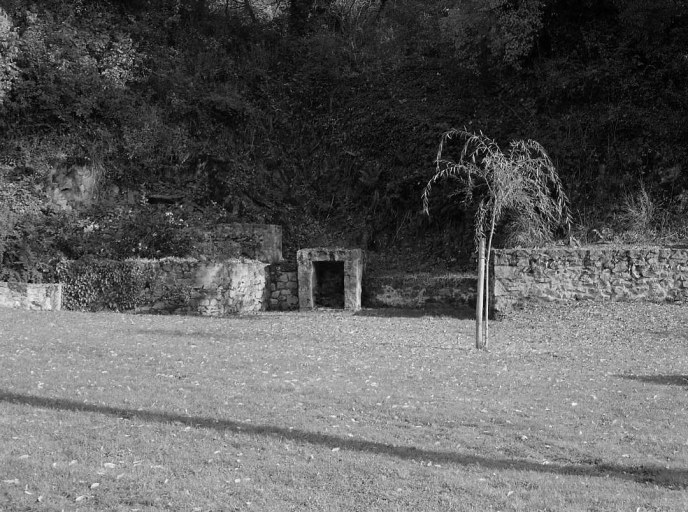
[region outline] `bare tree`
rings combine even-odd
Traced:
[[[429,214],[429,201],[432,185],[441,180],[449,179],[457,182],[459,199],[466,205],[477,204],[474,226],[476,246],[479,250],[479,281],[476,314],[476,348],[487,349],[489,337],[489,265],[494,233],[499,224],[507,215],[511,218],[518,218],[521,225],[527,225],[530,231],[540,234],[540,239],[548,239],[555,228],[562,225],[570,225],[571,220],[567,198],[553,163],[542,146],[534,141],[512,141],[506,153],[502,151],[495,141],[480,133],[476,134],[462,130],[452,129],[442,135],[436,159],[436,172],[427,184],[422,195],[424,213]],[[465,140],[458,162],[444,158],[445,146],[453,137]]]

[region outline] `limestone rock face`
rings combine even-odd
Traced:
[[[65,209],[70,209],[77,206],[91,204],[94,199],[100,168],[89,160],[84,158],[69,158],[57,166],[52,176],[50,187],[48,193],[54,203]]]

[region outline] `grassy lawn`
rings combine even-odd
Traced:
[[[584,303],[566,306],[534,306],[505,321],[491,323],[491,352],[473,350],[474,321],[446,316],[427,316],[390,311],[281,313],[226,319],[61,312],[45,313],[0,309],[0,511],[140,510],[207,511],[241,510],[272,511],[516,510],[521,511],[688,511],[688,306]]]

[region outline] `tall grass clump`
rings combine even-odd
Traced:
[[[454,194],[464,206],[477,205],[474,224],[476,246],[479,250],[479,275],[476,320],[476,348],[486,349],[488,341],[489,292],[482,294],[485,289],[489,290],[489,271],[490,255],[496,230],[502,221],[506,220],[508,225],[517,225],[521,231],[530,234],[533,240],[549,240],[554,230],[563,224],[570,228],[571,218],[567,196],[551,159],[540,144],[531,140],[511,141],[508,150],[503,151],[495,141],[487,137],[481,132],[477,134],[462,130],[452,129],[442,134],[436,159],[436,172],[428,182],[422,195],[424,213],[429,214],[429,199],[433,184],[441,180],[452,180],[457,186]],[[454,138],[465,141],[457,162],[444,156],[447,144]]]
[[[624,194],[623,201],[621,206],[620,221],[622,226],[626,233],[626,237],[629,237],[636,241],[650,240],[656,238],[655,222],[658,216],[658,209],[656,204],[642,182],[638,191],[634,194],[628,192]]]

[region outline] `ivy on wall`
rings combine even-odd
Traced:
[[[123,261],[103,260],[81,260],[77,261],[62,261],[57,266],[57,275],[59,280],[63,285],[63,307],[69,310],[96,311],[106,309],[121,311],[131,310],[143,304],[149,299],[151,286],[159,272],[156,265],[152,265],[145,260],[127,260]]]
[[[121,261],[95,259],[63,260],[57,264],[56,276],[62,285],[62,305],[64,309],[84,311],[133,311],[160,313],[180,313],[210,315],[261,310],[265,297],[265,264],[257,261],[236,259],[206,264],[192,258],[165,258],[160,260],[132,259]]]

